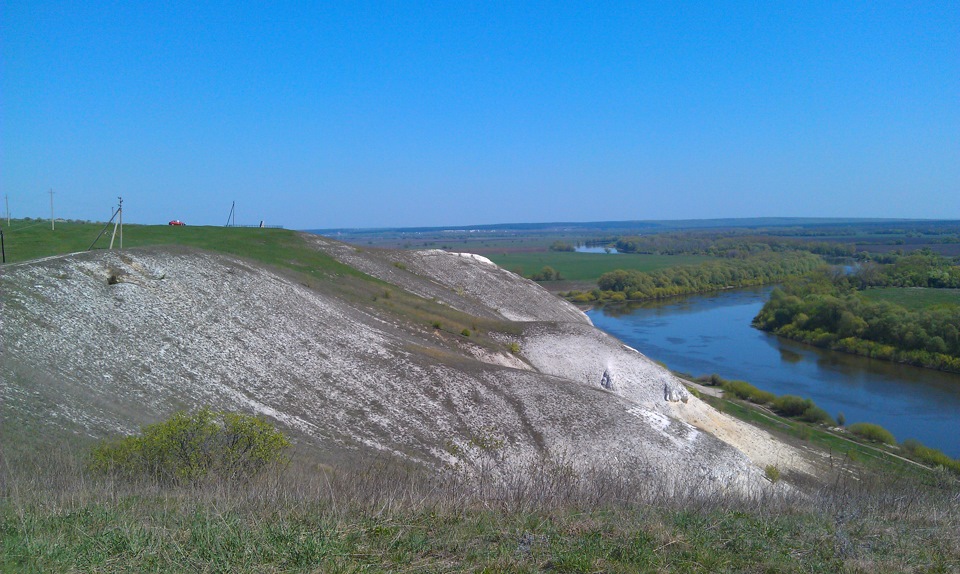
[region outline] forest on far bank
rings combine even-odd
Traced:
[[[754,320],[754,326],[781,336],[819,346],[875,358],[960,373],[960,290],[960,266],[954,261],[927,251],[921,251],[899,258],[891,264],[866,263],[847,275],[827,267],[785,282],[776,290]],[[870,290],[885,287],[883,297],[872,297]],[[910,305],[914,298],[923,298],[931,303],[923,305]],[[936,290],[941,296],[935,298],[927,296],[927,290]]]

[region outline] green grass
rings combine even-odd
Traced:
[[[761,497],[749,500],[732,497],[656,497],[648,502],[618,501],[616,495],[595,503],[579,497],[531,508],[514,507],[507,499],[475,499],[434,484],[429,491],[416,488],[397,498],[404,485],[395,475],[333,476],[320,490],[289,492],[275,486],[224,491],[119,487],[87,480],[58,492],[7,490],[0,499],[0,572],[173,572],[613,572],[951,572],[960,566],[960,540],[957,508],[938,502],[950,494],[905,483],[874,491],[868,475],[826,487],[807,497]],[[375,490],[353,491],[368,482]]]
[[[314,274],[326,272],[358,274],[349,267],[338,263],[330,257],[308,246],[296,232],[280,229],[173,226],[165,225],[125,225],[123,232],[123,248],[171,245],[177,245],[222,252],[247,258],[271,265]],[[103,228],[103,224],[57,222],[56,230],[51,230],[48,222],[42,223],[14,220],[9,228],[4,229],[5,249],[8,263],[30,260],[50,256],[87,250]],[[104,249],[109,245],[112,225],[97,243],[94,249]],[[119,234],[113,246],[119,248]]]
[[[512,253],[487,255],[490,259],[503,268],[513,270],[522,269],[523,276],[529,276],[539,271],[545,266],[550,266],[559,272],[564,280],[573,281],[589,281],[594,282],[604,273],[618,269],[633,269],[641,271],[649,271],[682,265],[695,265],[712,259],[706,256],[684,255],[671,256],[663,255],[625,254],[607,254],[564,252],[541,252],[537,253]]]
[[[874,301],[885,301],[902,306],[911,310],[919,310],[942,305],[960,305],[960,289],[903,288],[889,287],[868,289],[862,292],[863,296]]]
[[[731,512],[704,513],[669,511],[630,512],[614,511],[521,514],[473,510],[460,514],[412,511],[380,517],[361,515],[340,516],[328,510],[285,509],[285,513],[263,516],[244,510],[220,511],[214,507],[169,510],[160,500],[149,504],[124,501],[86,505],[55,512],[34,509],[21,520],[8,508],[2,515],[4,538],[0,569],[10,572],[51,571],[152,572],[188,571],[245,572],[467,572],[595,572],[628,573],[646,571],[712,572],[779,571],[798,556],[803,556],[804,571],[837,572],[844,562],[834,546],[818,543],[831,537],[832,521],[812,515],[768,517]],[[918,548],[926,561],[936,560],[931,549]],[[888,533],[879,541],[892,544],[894,533]],[[949,565],[950,554],[938,558]]]

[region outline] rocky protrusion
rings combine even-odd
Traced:
[[[602,387],[608,390],[613,390],[614,386],[613,379],[612,375],[609,372],[609,370],[605,369],[602,375],[600,383],[601,387]]]
[[[679,382],[674,378],[664,383],[664,399],[669,402],[681,402],[686,403],[690,396],[688,390]]]

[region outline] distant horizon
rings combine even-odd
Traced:
[[[562,226],[567,225],[580,226],[595,225],[677,223],[692,222],[734,222],[771,221],[768,226],[776,226],[775,221],[782,221],[786,223],[804,221],[814,225],[818,223],[883,223],[887,222],[944,223],[956,222],[960,224],[960,219],[925,218],[858,217],[755,216],[755,217],[686,218],[672,219],[609,220],[581,221],[522,221],[489,223],[459,224],[443,226],[404,226],[309,228],[297,229],[303,231],[366,231],[419,229],[430,230],[467,230],[513,226]]]
[[[796,216],[752,216],[748,217],[713,217],[701,218],[598,220],[564,221],[504,221],[500,222],[444,225],[389,226],[371,227],[293,227],[276,223],[264,223],[264,227],[277,227],[295,231],[316,232],[363,232],[421,230],[427,231],[444,230],[492,230],[515,227],[523,229],[533,227],[548,229],[563,226],[583,227],[596,226],[624,229],[643,224],[656,228],[658,224],[703,224],[692,226],[698,228],[709,228],[716,224],[731,223],[738,227],[737,223],[755,222],[755,226],[768,227],[804,224],[808,225],[854,223],[960,223],[960,219],[942,218],[866,217],[818,217]],[[89,219],[55,215],[56,222],[81,221],[104,223],[109,219]],[[12,220],[28,220],[39,223],[51,221],[49,216],[31,216],[11,217]],[[229,227],[225,224],[184,222],[190,227]],[[143,222],[124,219],[124,223],[130,225],[167,225],[168,222]],[[258,227],[261,222],[237,222],[236,227]],[[6,227],[6,214],[0,220],[0,228]],[[746,228],[754,225],[738,225]]]
[[[501,220],[493,222],[465,224],[461,223],[439,224],[430,222],[402,225],[396,224],[319,227],[311,224],[300,226],[287,224],[282,216],[279,220],[251,219],[235,217],[237,226],[256,226],[260,224],[299,230],[337,230],[356,229],[360,230],[421,228],[434,229],[443,229],[459,227],[477,227],[507,225],[527,225],[648,222],[716,221],[761,220],[888,221],[960,221],[960,215],[953,217],[864,215],[850,216],[822,215],[725,215],[723,216],[643,218],[615,219],[604,218],[580,219]],[[230,211],[229,203],[223,217],[224,224],[208,218],[190,221],[174,212],[168,217],[148,221],[137,212],[131,217],[131,202],[124,199],[124,223],[141,225],[163,225],[174,219],[182,220],[193,226],[224,226]],[[17,195],[6,194],[0,198],[0,226],[5,225],[7,212],[3,200],[9,198],[11,219],[50,220],[49,194],[47,196],[46,213],[32,214],[18,214],[14,207]],[[53,206],[56,220],[107,221],[118,206],[115,200],[104,212],[104,217],[85,217],[62,212],[58,205]],[[237,213],[242,213],[242,206],[236,208]]]

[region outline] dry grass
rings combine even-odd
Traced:
[[[245,486],[219,481],[191,488],[170,488],[147,482],[131,483],[88,475],[80,461],[65,453],[53,453],[3,467],[0,531],[0,571],[248,571],[419,572],[499,571],[618,572],[657,571],[951,572],[960,568],[960,491],[955,480],[934,473],[922,481],[841,470],[831,481],[806,490],[769,488],[749,496],[705,496],[695,483],[677,489],[656,477],[622,473],[607,469],[576,469],[562,460],[537,461],[510,471],[492,462],[436,475],[381,459],[356,468],[293,465]]]

